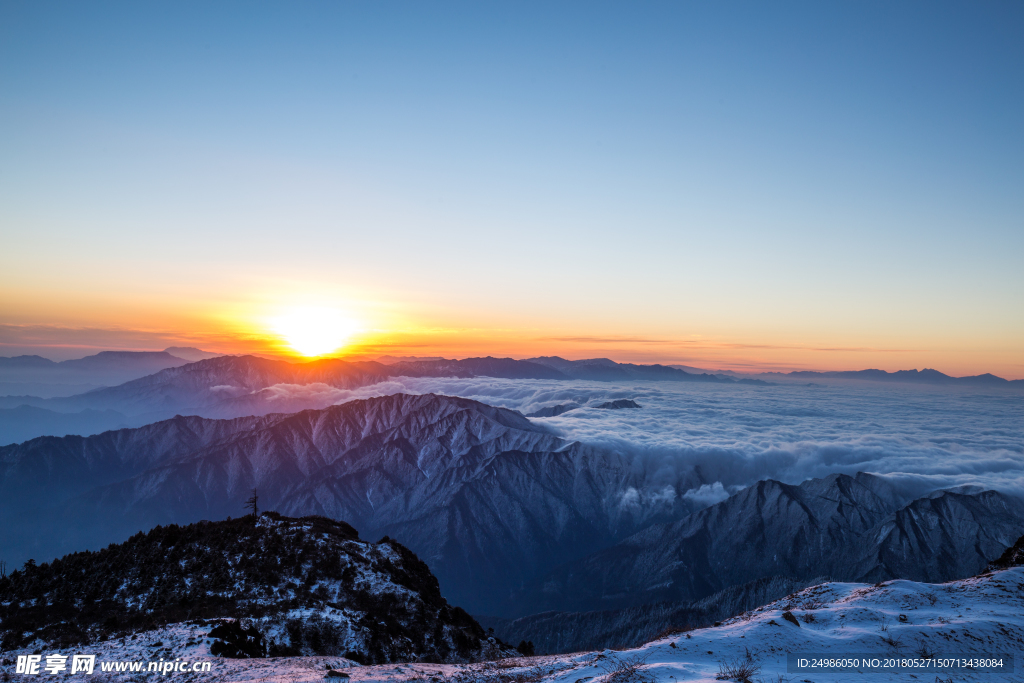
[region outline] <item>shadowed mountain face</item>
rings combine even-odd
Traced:
[[[989,490],[975,493],[940,492],[908,503],[884,479],[863,473],[856,476],[835,475],[794,486],[770,480],[760,482],[715,505],[668,524],[656,524],[585,559],[563,566],[536,583],[522,600],[532,611],[618,608],[662,600],[677,602],[698,599],[728,587],[769,576],[804,578],[825,575],[840,580],[875,581],[897,578],[934,582],[974,575],[1024,531],[1024,502]]]
[[[645,487],[644,473],[634,471],[624,456],[567,443],[515,412],[464,399],[431,395],[395,395],[293,414],[220,420],[185,417],[89,437],[42,438],[0,449],[0,545],[11,562],[33,556],[41,560],[67,551],[103,545],[159,524],[180,523],[239,514],[253,487],[258,487],[262,505],[288,515],[319,514],[350,521],[373,538],[387,534],[407,545],[435,569],[447,597],[479,613],[509,613],[511,593],[542,572],[605,547],[650,524],[679,517],[684,512],[679,501],[639,508],[620,505],[626,489]],[[679,481],[684,490],[703,482]]]
[[[676,603],[664,602],[646,604],[621,609],[580,612],[561,612],[549,611],[513,619],[481,617],[482,626],[493,628],[500,639],[513,641],[525,639],[535,644],[537,655],[635,647],[651,641],[667,630],[679,631],[705,627],[790,594],[800,589],[824,582],[823,578],[799,581],[782,577],[768,577],[745,584],[731,587],[697,601]]]

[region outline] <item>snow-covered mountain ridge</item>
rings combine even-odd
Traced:
[[[320,517],[293,519],[268,512],[260,517],[157,528],[97,552],[76,553],[46,564],[31,564],[0,579],[0,642],[5,650],[33,647],[67,648],[115,639],[134,639],[136,633],[183,622],[213,626],[211,654],[242,656],[332,655],[366,663],[415,660],[470,661],[498,653],[480,626],[464,611],[447,603],[428,567],[406,548],[386,537],[376,544],[362,541],[350,525]],[[236,623],[207,620],[246,619],[244,630]]]
[[[831,583],[818,584],[709,628],[674,633],[627,651],[612,650],[503,660],[467,665],[397,664],[345,668],[343,672],[350,683],[404,683],[411,680],[439,683],[659,683],[734,681],[771,682],[853,683],[866,681],[869,676],[854,667],[845,672],[790,673],[787,654],[814,654],[840,658],[855,654],[875,654],[880,658],[924,659],[945,655],[1012,655],[1018,667],[1024,646],[1024,567],[1014,567],[944,584],[930,584],[901,580],[877,584]],[[168,649],[166,656],[179,656],[192,661],[211,661],[210,673],[176,675],[176,680],[250,683],[267,680],[300,682],[323,681],[329,667],[341,668],[349,663],[306,657],[253,660],[213,659],[204,651],[203,630],[187,636],[179,627],[150,632],[138,640],[110,640],[89,646],[99,659],[144,661],[153,656],[153,640],[183,645]],[[872,671],[870,681],[991,681],[1018,680],[1010,676],[961,670],[955,673],[924,669],[907,671]],[[10,651],[6,668],[11,669],[15,657],[30,650]],[[735,674],[746,669],[746,679]]]

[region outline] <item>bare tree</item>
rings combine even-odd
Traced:
[[[252,495],[245,503],[245,509],[249,510],[254,520],[254,522],[258,520],[259,515],[258,510],[258,499],[257,490],[255,487],[252,491]]]
[[[5,578],[6,576],[6,561],[0,561],[0,579]]]

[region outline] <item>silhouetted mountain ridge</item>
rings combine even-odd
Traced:
[[[606,358],[589,359],[573,361],[556,356],[531,358],[529,362],[547,366],[572,379],[600,381],[620,381],[643,380],[704,382],[734,382],[731,378],[709,374],[692,374],[676,368],[659,364],[643,365],[616,362]]]
[[[251,356],[220,356],[171,368],[117,386],[98,389],[72,397],[43,400],[23,396],[0,399],[0,407],[26,404],[58,411],[76,411],[86,408],[114,410],[153,421],[177,414],[200,414],[211,417],[228,417],[275,412],[289,412],[293,406],[279,400],[275,392],[264,391],[276,387],[292,387],[321,385],[325,388],[352,389],[400,376],[419,377],[472,377],[482,375],[520,379],[529,378],[564,379],[563,375],[544,366],[510,359],[475,358],[458,361],[423,361],[398,363],[387,365],[373,361],[347,361],[339,359],[323,359],[300,363],[294,363]],[[335,402],[333,394],[324,399],[329,405]],[[308,407],[321,408],[326,405],[303,405],[300,409]]]
[[[800,378],[820,378],[853,379],[876,381],[921,383],[944,385],[962,385],[998,387],[1003,386],[1024,386],[1024,380],[1007,380],[989,373],[972,376],[954,377],[933,369],[926,369],[920,370],[901,370],[892,372],[876,369],[868,369],[856,371],[796,371],[787,373],[769,372],[763,375],[781,375]]]
[[[38,356],[0,357],[0,395],[23,395],[50,398],[58,396],[68,396],[95,388],[120,384],[169,368],[183,365],[190,362],[165,352],[132,352],[106,351],[87,357],[57,362]],[[18,407],[5,402],[2,407]],[[82,406],[80,410],[93,406]]]

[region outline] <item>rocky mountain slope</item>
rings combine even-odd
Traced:
[[[362,541],[350,525],[320,517],[294,519],[267,512],[262,517],[157,528],[96,552],[80,552],[43,564],[31,564],[0,579],[0,644],[7,651],[30,645],[55,649],[126,637],[183,622],[210,626],[211,653],[235,657],[337,655],[368,664],[398,661],[470,661],[499,654],[483,630],[465,611],[447,604],[430,569],[409,550],[388,537],[375,544]]]
[[[991,562],[986,569],[989,571],[997,571],[1003,569],[1024,565],[1024,536],[1018,539],[1014,545],[1006,549],[1002,555]]]
[[[803,580],[822,575],[842,580],[875,581],[899,578],[927,581],[942,581],[974,575],[1024,531],[1024,502],[993,491],[942,491],[917,500],[905,501],[885,479],[864,473],[855,476],[833,475],[794,486],[771,480],[762,481],[721,502],[673,523],[655,524],[609,548],[559,568],[539,581],[521,599],[538,612],[546,609],[575,610],[620,608],[658,601],[684,602],[698,599],[729,587],[773,575]]]
[[[289,515],[317,514],[348,520],[369,535],[395,537],[431,564],[447,596],[477,613],[504,614],[514,607],[508,600],[524,583],[557,565],[585,556],[656,522],[679,518],[688,503],[678,497],[632,506],[621,505],[626,490],[648,488],[647,473],[634,467],[627,456],[566,442],[515,412],[455,397],[401,394],[351,402],[318,411],[220,420],[186,417],[89,437],[40,438],[0,450],[0,545],[9,561],[51,557],[83,547],[97,547],[158,524],[184,523],[236,514],[255,486],[267,506]],[[684,491],[704,481],[668,482]]]

